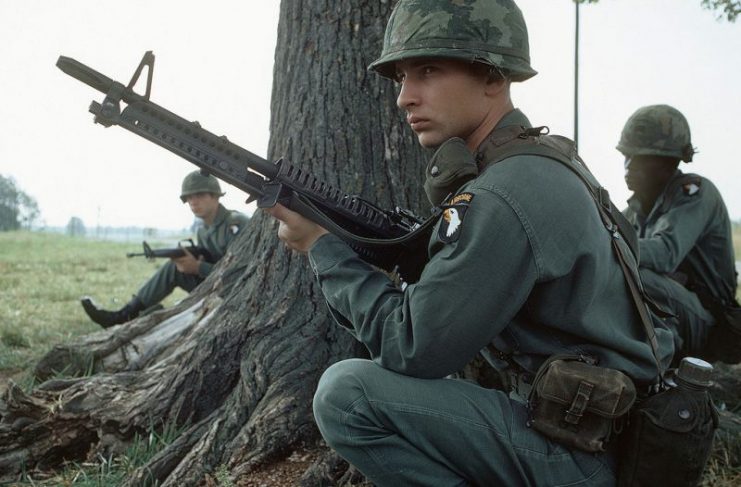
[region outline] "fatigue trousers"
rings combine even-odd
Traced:
[[[665,275],[657,273],[649,269],[641,268],[639,272],[646,292],[653,301],[665,310],[677,316],[666,321],[674,335],[675,349],[678,353],[676,357],[693,356],[702,356],[707,342],[709,332],[715,321],[711,313],[702,306],[696,294],[690,291],[676,281]]]
[[[379,487],[434,486],[608,486],[615,485],[615,452],[594,454],[571,450],[547,439],[526,426],[527,412],[524,404],[509,397],[501,391],[483,388],[471,382],[457,379],[421,379],[397,374],[369,360],[353,359],[336,363],[324,372],[318,386],[313,405],[316,422],[327,443]]]
[[[187,292],[191,291],[204,280],[197,275],[185,274],[178,271],[174,262],[169,261],[158,269],[154,275],[140,288],[136,295],[146,308],[159,303],[165,298],[178,286]]]

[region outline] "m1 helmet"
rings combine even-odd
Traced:
[[[523,81],[537,74],[530,65],[528,34],[525,22],[520,10],[512,0],[400,0],[394,9],[387,24],[381,56],[368,67],[386,78],[395,78],[395,62],[406,59],[420,57],[449,58],[480,63],[494,67],[512,81]]]
[[[640,108],[629,117],[622,131],[620,140],[616,148],[627,157],[631,157],[639,155],[651,155],[675,158],[687,162],[691,162],[695,151],[692,145],[689,125],[686,119],[680,111],[668,105],[653,105]]]
[[[181,201],[186,202],[187,196],[199,193],[209,193],[220,196],[226,194],[222,192],[217,178],[209,174],[205,174],[199,170],[197,170],[187,174],[182,183],[180,199]]]

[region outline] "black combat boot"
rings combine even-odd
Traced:
[[[146,306],[135,296],[123,307],[116,311],[111,311],[98,308],[93,302],[91,298],[87,297],[81,299],[81,303],[88,316],[95,322],[105,328],[110,327],[114,325],[123,323],[136,318]]]

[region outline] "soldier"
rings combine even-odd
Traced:
[[[725,312],[736,307],[737,279],[731,225],[727,210],[718,190],[708,179],[695,174],[686,174],[678,169],[680,161],[691,162],[694,154],[688,122],[679,110],[667,105],[653,105],[640,108],[625,123],[617,149],[625,156],[625,182],[633,192],[624,213],[637,231],[639,238],[641,276],[647,291],[654,301],[677,316],[674,329],[677,359],[686,354],[733,363],[741,361],[741,327],[735,334]]]
[[[418,282],[399,289],[387,276],[364,263],[344,241],[314,223],[279,205],[267,211],[281,221],[277,235],[292,249],[305,252],[335,321],[367,347],[372,360],[351,359],[334,364],[323,374],[314,398],[314,415],[326,442],[378,486],[547,485],[615,485],[616,450],[613,442],[603,452],[591,453],[560,443],[529,427],[528,397],[535,373],[554,354],[589,355],[602,366],[629,375],[641,392],[649,390],[657,381],[657,360],[666,365],[673,351],[671,331],[657,327],[658,348],[656,360],[611,244],[625,245],[608,231],[587,186],[575,173],[573,143],[541,136],[510,98],[510,83],[526,80],[537,73],[530,67],[527,31],[521,12],[512,0],[399,0],[388,22],[382,54],[369,68],[399,84],[398,104],[422,146],[437,149],[426,170],[425,188],[431,202],[444,210],[428,245],[429,260]],[[481,350],[496,368],[504,368],[513,380],[509,391],[485,388],[471,382],[447,377],[462,369]],[[558,155],[539,155],[547,139],[559,141],[570,149]]]
[[[121,309],[114,311],[99,309],[88,296],[81,300],[84,310],[93,321],[105,328],[128,321],[138,316],[142,311],[157,305],[178,286],[189,293],[208,276],[215,264],[196,258],[186,250],[186,256],[171,259],[157,271]],[[183,203],[187,202],[194,215],[202,220],[203,224],[197,231],[198,245],[204,247],[218,261],[226,252],[227,247],[249,220],[244,214],[227,209],[218,201],[223,194],[218,181],[213,175],[205,175],[197,170],[188,174],[183,180],[180,198]]]

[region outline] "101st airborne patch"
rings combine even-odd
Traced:
[[[700,181],[695,181],[697,182],[690,182],[683,185],[683,190],[686,195],[693,196],[698,193],[700,189],[700,184],[699,186]]]
[[[461,193],[451,198],[446,204],[441,206],[444,210],[438,232],[438,236],[439,240],[445,243],[451,243],[457,241],[460,235],[464,217],[474,196],[472,193]]]

